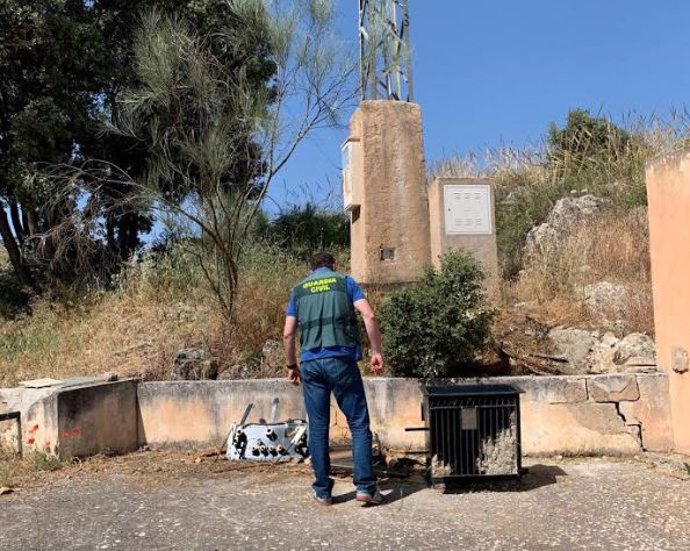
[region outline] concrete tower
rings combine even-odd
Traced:
[[[361,65],[361,103],[350,121],[350,135],[343,147],[343,189],[345,206],[351,213],[352,273],[361,283],[371,285],[408,283],[419,279],[431,258],[429,220],[424,157],[421,110],[413,101],[413,96],[407,0],[360,0],[359,20]]]

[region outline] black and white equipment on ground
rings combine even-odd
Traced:
[[[306,459],[309,455],[307,443],[308,433],[308,426],[306,421],[302,419],[292,419],[282,422],[276,422],[278,412],[279,400],[275,398],[272,404],[270,422],[261,419],[256,423],[246,423],[253,408],[253,403],[248,405],[240,422],[232,425],[228,434],[226,458],[230,460],[238,460],[280,462]]]

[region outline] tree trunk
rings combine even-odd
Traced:
[[[0,236],[7,251],[11,264],[20,283],[25,284],[29,283],[28,277],[24,269],[22,261],[21,253],[10,227],[8,218],[4,208],[0,208]]]
[[[119,252],[121,260],[128,260],[132,255],[136,249],[139,243],[138,234],[138,217],[136,213],[128,212],[120,217],[118,221],[118,238]]]
[[[115,237],[115,222],[112,215],[109,214],[106,219],[106,233],[107,245],[108,251],[112,254],[117,254],[117,245]]]
[[[25,226],[29,236],[34,236],[38,233],[37,220],[37,216],[35,210],[31,204],[25,204],[27,205],[22,205],[22,209],[26,215],[27,223]]]
[[[18,207],[17,203],[14,201],[10,201],[10,212],[12,223],[17,240],[20,246],[23,244],[25,232],[22,224],[21,217]]]
[[[28,218],[26,210],[22,207],[22,225],[24,229],[25,232],[28,232],[28,236],[32,236],[31,235],[29,228]]]

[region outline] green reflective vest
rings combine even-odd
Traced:
[[[335,272],[322,270],[313,273],[293,289],[301,336],[301,350],[311,350],[330,347],[345,347],[354,348],[359,346],[357,322],[354,307],[347,293],[347,286],[345,276]]]

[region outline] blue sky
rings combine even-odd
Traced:
[[[416,102],[422,106],[427,164],[449,155],[476,152],[504,145],[519,147],[535,144],[544,134],[550,121],[562,124],[570,108],[580,107],[607,114],[618,121],[631,114],[663,114],[687,104],[690,93],[690,0],[410,0]],[[340,194],[340,145],[348,135],[345,129],[324,131],[312,136],[278,179],[270,194],[277,204],[298,203],[308,199],[324,202]],[[343,36],[357,44],[357,1],[338,0]]]

